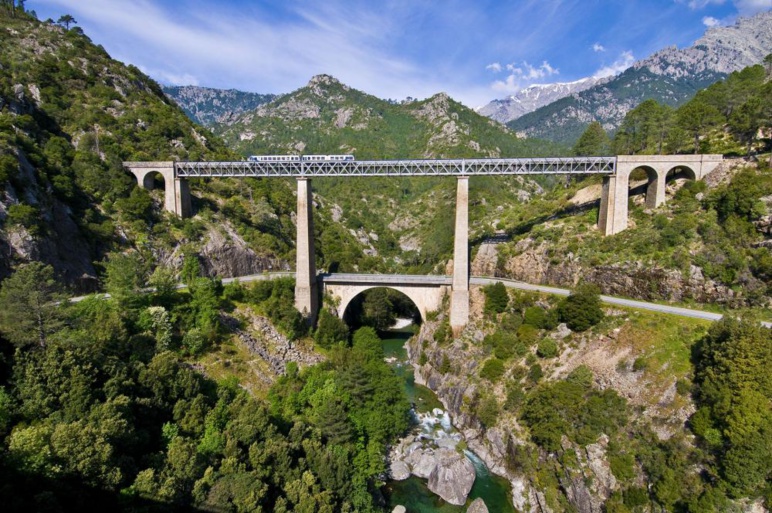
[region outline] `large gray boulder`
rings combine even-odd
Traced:
[[[437,464],[429,475],[428,488],[450,504],[459,505],[464,504],[475,480],[475,470],[473,464],[462,454],[450,449],[439,449],[435,454]]]
[[[392,461],[390,467],[390,474],[392,478],[397,481],[405,480],[409,478],[411,474],[409,466],[403,461]]]
[[[467,510],[467,513],[489,513],[487,506],[482,498],[477,498],[472,502]]]
[[[397,505],[392,511],[392,513],[406,513],[407,511],[405,507],[401,505]]]

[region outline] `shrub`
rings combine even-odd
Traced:
[[[587,284],[581,285],[566,298],[562,300],[558,307],[559,316],[561,321],[566,323],[569,328],[574,331],[584,331],[595,325],[602,320],[604,315],[600,305],[600,292],[597,286]]]
[[[537,347],[537,353],[539,357],[546,358],[554,358],[558,353],[558,347],[556,342],[550,338],[543,338],[539,343]]]
[[[485,394],[485,396],[481,398],[477,405],[476,414],[477,418],[487,428],[495,426],[500,412],[497,400],[494,396]]]
[[[503,375],[505,371],[504,365],[502,361],[496,358],[494,358],[486,361],[482,368],[480,372],[480,377],[489,381],[493,383],[497,382]]]

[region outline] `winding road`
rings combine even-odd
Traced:
[[[724,316],[718,313],[660,304],[605,295],[599,296],[603,302],[608,304],[656,312],[684,317],[715,321],[719,320]],[[535,285],[505,278],[482,276],[471,276],[470,285],[489,285],[500,282],[509,288],[566,296],[572,293],[570,289],[539,285]],[[286,277],[294,277],[295,272],[272,272],[222,279],[223,283],[260,281]],[[445,281],[450,284],[451,276],[415,276],[414,281],[419,282],[423,279],[429,282]],[[378,275],[380,282],[387,282],[391,278],[400,281],[404,281],[405,275]],[[761,321],[762,325],[767,328],[772,328],[772,322]],[[82,296],[69,299],[76,303],[88,296]],[[364,281],[370,275],[360,275]],[[358,275],[347,274],[348,279]],[[185,284],[180,284],[177,288],[184,288]],[[106,293],[104,297],[110,297]]]

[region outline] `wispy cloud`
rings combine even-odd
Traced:
[[[602,45],[600,43],[596,42],[591,47],[594,52],[605,52],[606,50],[606,48]]]
[[[693,10],[697,10],[702,9],[710,5],[720,5],[724,4],[726,0],[675,0],[680,3],[685,3]]]
[[[491,86],[493,90],[501,92],[508,92],[513,93],[519,91],[524,87],[544,78],[559,74],[559,70],[550,65],[547,61],[543,61],[541,65],[534,66],[524,61],[520,64],[507,64],[506,69],[510,74],[503,80],[495,81]]]
[[[596,71],[593,75],[596,78],[601,78],[619,74],[631,66],[635,61],[632,51],[624,51],[615,62],[610,65],[605,66]]]
[[[772,9],[772,0],[735,0],[734,4],[740,15],[749,16]]]
[[[721,25],[721,24],[720,20],[710,16],[706,16],[702,18],[702,20],[703,24],[707,27],[713,27]]]
[[[496,62],[486,65],[485,69],[488,70],[495,72],[493,73],[498,73],[502,71],[502,67],[500,63]]]

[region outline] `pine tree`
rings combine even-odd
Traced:
[[[602,126],[598,121],[593,121],[586,129],[577,142],[573,149],[573,153],[577,156],[603,156],[611,153],[611,141]]]

